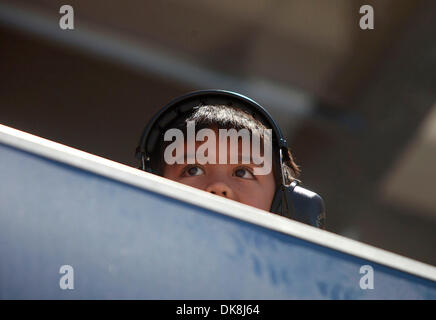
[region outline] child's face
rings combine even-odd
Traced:
[[[275,191],[275,182],[272,170],[268,175],[254,175],[253,170],[257,165],[253,163],[247,164],[231,164],[227,161],[228,164],[218,164],[220,144],[217,137],[215,155],[217,164],[187,164],[187,160],[182,164],[164,165],[163,174],[164,177],[202,190],[264,210],[269,211]],[[196,151],[203,142],[195,142]],[[227,144],[227,154],[230,158],[230,146]],[[239,152],[241,155],[242,143],[239,143]],[[185,155],[187,150],[186,145],[184,145]],[[191,156],[187,155],[188,159]]]

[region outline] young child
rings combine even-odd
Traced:
[[[136,156],[141,159],[142,169],[202,190],[264,210],[269,211],[318,227],[324,228],[324,206],[321,198],[316,194],[298,186],[300,170],[287,147],[279,129],[266,111],[251,99],[235,93],[221,90],[196,91],[175,100],[160,111],[145,128]]]

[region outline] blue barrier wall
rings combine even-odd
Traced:
[[[436,299],[436,282],[426,279],[304,240],[215,212],[147,190],[142,189],[0,143],[0,299],[254,299]],[[71,265],[74,269],[74,290],[61,290],[59,283],[62,276],[58,271],[62,265]],[[359,272],[361,265],[371,265],[374,270],[374,289],[361,290],[359,283],[362,276]]]

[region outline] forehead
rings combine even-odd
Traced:
[[[223,138],[217,134],[212,137],[213,141],[208,141],[209,137],[205,137],[204,141],[200,141],[185,139],[185,141],[180,141],[174,142],[175,144],[174,154],[177,148],[183,148],[183,154],[178,157],[179,161],[183,159],[185,164],[188,159],[195,160],[198,156],[198,154],[206,156],[206,157],[215,159],[216,163],[221,162],[220,157],[227,156],[226,164],[232,164],[232,157],[237,159],[238,163],[253,164],[257,164],[271,161],[271,157],[266,157],[264,150],[262,139],[258,148],[255,152],[250,141],[239,138],[236,145],[228,139]]]

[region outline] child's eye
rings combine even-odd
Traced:
[[[234,176],[236,176],[240,178],[249,179],[254,179],[254,176],[250,170],[246,168],[237,168],[234,172]]]
[[[190,166],[186,168],[185,169],[182,174],[182,176],[198,176],[204,174],[204,170],[201,168],[197,166]]]

